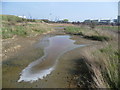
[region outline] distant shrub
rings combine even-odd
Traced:
[[[42,21],[48,23],[50,21],[47,19],[42,19]]]
[[[77,27],[70,26],[66,27],[65,28],[65,32],[69,34],[78,35],[83,35],[82,30],[81,32],[81,28]]]
[[[66,23],[70,22],[69,21],[68,19],[65,19],[61,22]]]
[[[26,19],[27,22],[36,22],[36,20],[34,19]]]
[[[85,36],[83,37],[89,39],[93,40],[104,41],[108,41],[109,39],[109,37],[105,36],[98,36],[94,35],[92,36]]]
[[[65,32],[72,35],[80,35],[87,39],[101,41],[108,41],[110,38],[106,36],[95,35],[95,30],[93,33],[91,30],[87,30],[83,28],[72,26],[67,26],[69,27],[65,27]],[[92,32],[92,34],[89,34],[89,32]]]

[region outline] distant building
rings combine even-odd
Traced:
[[[90,21],[98,23],[100,21],[98,20],[92,20]]]
[[[21,18],[26,18],[26,16],[17,16]]]
[[[109,25],[111,21],[112,20],[100,20],[99,24],[104,25]]]
[[[92,21],[90,20],[84,20],[85,23],[90,23]]]
[[[118,19],[113,19],[113,22],[116,23],[118,22]]]
[[[93,20],[87,19],[89,20],[86,20],[82,23],[87,24],[93,23],[98,24],[99,22],[99,20]]]
[[[95,24],[99,24],[99,20],[91,20],[91,22]]]
[[[118,25],[118,19],[112,19],[110,22],[111,25],[113,26]]]
[[[90,24],[91,22],[91,20],[84,20],[83,24]]]

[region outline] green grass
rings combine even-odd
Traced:
[[[96,61],[95,62],[95,63],[98,69],[98,66],[101,73],[107,87],[113,88],[117,88],[119,87],[120,89],[120,82],[118,68],[119,70],[119,65],[120,53],[117,48],[116,49],[118,43],[112,40],[116,40],[117,39],[112,36],[114,33],[110,31],[108,33],[108,30],[117,30],[117,26],[103,26],[105,27],[101,26],[99,28],[101,29],[97,29],[91,30],[93,29],[88,28],[73,26],[69,26],[65,28],[65,32],[69,34],[78,35],[82,35],[83,37],[84,38],[92,40],[103,41],[107,41],[108,44],[109,45],[101,49],[97,49],[94,53],[93,55]],[[78,34],[81,33],[83,34]],[[111,44],[109,43],[112,42]],[[96,28],[98,28],[97,26]]]
[[[39,34],[41,34],[48,31],[52,30],[52,29],[49,25],[38,22],[38,20],[33,20],[31,21],[30,19],[26,19],[20,18],[16,16],[10,15],[2,15],[2,31],[1,35],[2,33],[2,38],[4,39],[11,38],[15,35],[20,36],[25,36],[23,37],[28,36],[35,36]]]
[[[13,22],[11,23],[22,22],[36,22],[36,20],[34,19],[29,19],[21,18],[17,16],[11,15],[1,15],[2,20],[4,21]]]
[[[110,38],[106,36],[98,36],[95,35],[91,36],[84,36],[84,38],[91,39],[91,40],[104,41],[109,41]]]
[[[19,26],[12,26],[10,27],[2,27],[2,38],[4,39],[13,37],[14,35],[25,36],[27,35],[27,32],[25,27]]]
[[[23,20],[23,19],[16,16],[10,15],[2,15],[2,19],[3,21],[14,22],[22,22]]]
[[[104,30],[118,30],[118,26],[104,26],[100,25],[102,26],[96,26],[96,28]]]
[[[112,45],[110,45],[106,47],[98,50],[100,52],[99,55],[101,54],[102,57],[100,58],[103,59],[103,60],[99,62],[99,65],[103,67],[101,67],[101,72],[104,79],[108,84],[110,88],[120,88],[120,84],[119,71],[118,72],[119,66],[120,52],[119,51],[114,49]],[[96,56],[97,58],[97,55]]]
[[[69,26],[65,28],[66,33],[76,35],[83,35],[82,30],[81,28],[72,26]]]
[[[65,32],[72,35],[81,35],[85,38],[87,39],[101,41],[107,41],[111,39],[107,36],[101,35],[99,35],[99,33],[97,31],[88,29],[81,27],[72,26],[69,26],[65,27]]]

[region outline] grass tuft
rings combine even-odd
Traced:
[[[104,79],[107,84],[108,82],[108,87],[113,88],[120,88],[120,84],[119,73],[118,68],[119,70],[119,60],[120,54],[118,50],[113,49],[113,46],[110,45],[106,47],[98,50],[100,52],[98,56],[97,54],[97,52],[95,56],[97,57],[97,55],[99,59],[100,57],[99,65],[102,66],[100,70]],[[104,56],[102,57],[99,56]]]
[[[44,33],[48,31],[51,31],[52,29],[50,26],[44,23],[39,22],[35,20],[20,18],[16,16],[10,15],[2,15],[2,31],[1,35],[2,33],[2,38],[4,39],[11,38],[15,35],[20,36],[36,36],[36,35]]]
[[[84,38],[91,39],[91,40],[104,41],[108,41],[109,39],[109,37],[105,36],[99,36],[93,35],[95,36],[84,36]]]
[[[79,27],[73,26],[67,26],[69,27],[65,27],[65,32],[72,35],[80,35],[87,39],[101,41],[107,41],[111,39],[107,36],[105,36],[99,35],[99,33],[97,31],[88,29],[81,27],[83,28]]]

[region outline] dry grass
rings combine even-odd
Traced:
[[[85,27],[81,26],[67,26],[66,28],[65,26],[65,31],[67,34],[76,35],[80,35],[87,39],[101,41],[107,41],[111,39],[111,37],[108,33],[107,31],[107,34],[103,34],[99,29],[91,29],[90,27],[84,26]],[[104,33],[106,33],[105,31]]]
[[[117,47],[115,47],[115,45],[108,44],[107,46],[101,49],[97,50],[94,52],[94,56],[97,56],[93,58],[95,59],[93,60],[99,60],[97,61],[96,61],[98,66],[100,67],[100,70],[103,77],[105,81],[108,85],[107,87],[116,88],[120,87],[118,85],[119,80],[118,75],[119,75],[118,72],[118,68],[119,60],[118,59],[119,53],[117,49]]]
[[[95,76],[93,76],[94,81],[96,84],[98,88],[120,88],[119,85],[120,87],[120,79],[118,78],[119,76],[118,77],[119,73],[118,71],[119,65],[119,57],[120,55],[118,49],[118,36],[117,38],[118,34],[116,33],[114,33],[110,31],[103,31],[100,33],[98,34],[110,36],[112,40],[100,43],[97,44],[97,45],[86,47],[88,48],[83,49],[83,55],[86,59],[87,57],[88,63],[92,66],[90,67],[93,71]],[[100,32],[99,30],[98,32]]]
[[[33,23],[26,23],[28,24],[22,23],[18,23],[20,24],[14,25],[3,24],[2,31],[2,38],[4,39],[8,38],[12,38],[14,35],[21,36],[33,36],[31,37],[47,32],[53,30],[52,27],[44,23],[35,23],[37,24]]]
[[[106,37],[110,37],[108,38],[110,39],[103,42],[97,42],[99,43],[93,46],[92,45],[84,48],[81,50],[82,54],[85,59],[84,61],[86,62],[87,59],[87,63],[90,69],[94,74],[92,75],[93,81],[92,81],[97,88],[120,88],[120,82],[118,69],[119,65],[119,59],[120,55],[118,49],[118,35],[119,33],[113,31],[115,30],[104,29],[104,30],[99,28],[91,29],[88,27],[87,27],[75,26],[71,28],[66,32],[70,32],[70,34],[77,33],[81,33],[79,32],[83,33],[81,35],[85,36],[89,37],[94,36],[99,36],[97,37],[98,39],[102,36]],[[83,82],[86,83],[79,78],[80,79],[79,82]],[[81,34],[73,34],[75,35],[79,35]],[[77,29],[75,28],[77,27]],[[73,29],[75,30],[72,30]]]
[[[35,36],[40,34],[45,33],[49,31],[53,30],[51,26],[45,23],[42,23],[37,20],[28,19],[20,18],[16,16],[10,15],[2,15],[2,33],[0,33],[0,36],[1,34],[3,39],[11,38],[16,35],[19,36]]]

